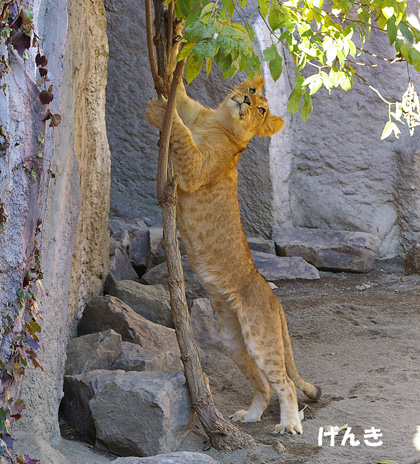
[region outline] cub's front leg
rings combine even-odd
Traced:
[[[152,98],[149,102],[146,108],[146,117],[149,123],[161,131],[163,130],[163,126],[165,113],[167,104],[167,100],[163,97],[160,99],[156,98]]]

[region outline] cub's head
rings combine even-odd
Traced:
[[[263,77],[259,76],[252,79],[245,79],[245,81],[238,85],[233,90],[220,105],[219,110],[223,116],[224,122],[233,133],[239,138],[247,142],[255,135],[264,136],[271,136],[280,130],[283,126],[283,118],[270,114],[267,101],[261,91],[264,81]]]

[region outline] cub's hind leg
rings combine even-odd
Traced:
[[[275,428],[274,432],[281,433],[302,434],[301,422],[299,417],[297,397],[294,383],[289,377],[286,370],[285,353],[282,335],[281,318],[277,307],[271,304],[270,298],[261,297],[261,293],[258,306],[253,298],[243,300],[242,309],[237,313],[248,352],[254,360],[260,371],[262,371],[277,394],[280,402],[280,422]],[[255,310],[260,307],[261,311]]]
[[[256,365],[254,361],[249,354],[245,345],[240,325],[236,315],[231,312],[223,311],[220,306],[216,304],[216,308],[218,309],[218,313],[222,339],[224,345],[230,356],[235,362],[250,383],[253,390],[253,398],[250,406],[248,410],[243,409],[236,412],[231,416],[231,420],[245,422],[254,422],[259,421],[263,413],[267,407],[273,393],[273,389],[264,375]]]

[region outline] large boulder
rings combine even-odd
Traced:
[[[404,268],[404,273],[407,275],[416,274],[420,274],[420,241],[414,244],[407,254],[405,259]]]
[[[91,443],[95,442],[96,431],[94,422],[89,405],[89,401],[93,398],[97,389],[104,383],[123,373],[123,371],[115,371],[98,370],[71,376],[68,375],[64,377],[64,395],[60,407],[61,411],[72,428],[79,432],[84,438]]]
[[[190,309],[191,321],[195,339],[199,347],[204,350],[220,350],[222,345],[219,326],[216,312],[213,308],[210,301],[204,297],[193,301]]]
[[[137,344],[128,342],[122,342],[122,348],[119,356],[112,365],[110,369],[121,369],[127,371],[155,371],[160,370],[179,371],[183,369],[182,363],[178,355],[170,351],[152,350],[144,348]]]
[[[281,257],[267,253],[250,250],[255,264],[258,270],[267,281],[277,283],[284,280],[293,280],[300,279],[311,280],[320,278],[318,270],[313,266],[300,257],[295,257],[291,258],[287,257]]]
[[[300,228],[275,228],[273,231],[273,240],[275,241],[277,253],[281,256],[300,256],[313,265],[322,270],[360,272],[367,272],[372,269],[381,243],[378,236],[370,233]]]
[[[218,461],[216,461],[211,457],[202,453],[189,452],[183,451],[177,452],[157,455],[149,457],[137,458],[139,457],[131,457],[119,458],[111,462],[114,464],[185,464],[218,464]]]
[[[149,456],[161,453],[166,453],[177,449],[184,438],[194,425],[194,414],[184,373],[162,372],[128,372],[117,376],[99,387],[94,397],[89,403],[90,409],[94,418],[96,427],[96,445],[105,448],[116,454],[124,456]]]
[[[83,335],[107,330],[111,328],[121,335],[123,341],[135,343],[145,348],[157,350],[170,351],[179,356],[179,350],[174,330],[154,323],[141,316],[117,298],[110,296],[99,296],[88,302],[78,326],[78,334]]]
[[[204,287],[192,270],[186,256],[182,256],[182,264],[185,282],[186,296],[188,300],[193,300],[199,298],[206,298],[208,295]],[[146,272],[146,273],[142,278],[142,282],[151,285],[161,284],[168,289],[168,272],[166,263],[162,263]]]
[[[173,328],[173,323],[171,310],[169,302],[169,293],[161,284],[153,285],[145,285],[129,280],[125,280],[116,283],[110,294],[120,299],[137,313],[149,320],[158,324]]]
[[[92,370],[105,369],[109,369],[111,366],[120,355],[122,347],[122,340],[121,335],[117,333],[114,330],[110,329],[107,331],[86,335],[72,339],[68,344],[67,353],[67,358],[65,368],[65,375],[74,375],[88,372]]]

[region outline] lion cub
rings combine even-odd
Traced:
[[[275,433],[303,433],[299,415],[295,385],[311,399],[318,399],[321,394],[321,389],[305,381],[300,377],[296,369],[286,322],[282,307],[265,280],[255,267],[241,223],[237,192],[238,171],[237,166],[240,155],[254,135],[271,136],[282,128],[284,120],[271,114],[266,100],[261,91],[264,80],[260,77],[254,77],[237,86],[216,109],[209,109],[188,97],[182,83],[179,91],[170,142],[174,156],[174,169],[179,178],[178,201],[178,224],[191,266],[210,294],[218,314],[222,338],[227,351],[249,381],[255,394],[248,410],[240,410],[231,416],[233,420],[248,422],[259,421],[275,389],[280,401],[281,421],[275,428]],[[149,122],[161,131],[166,104],[166,100],[152,99],[147,106],[146,115]]]

